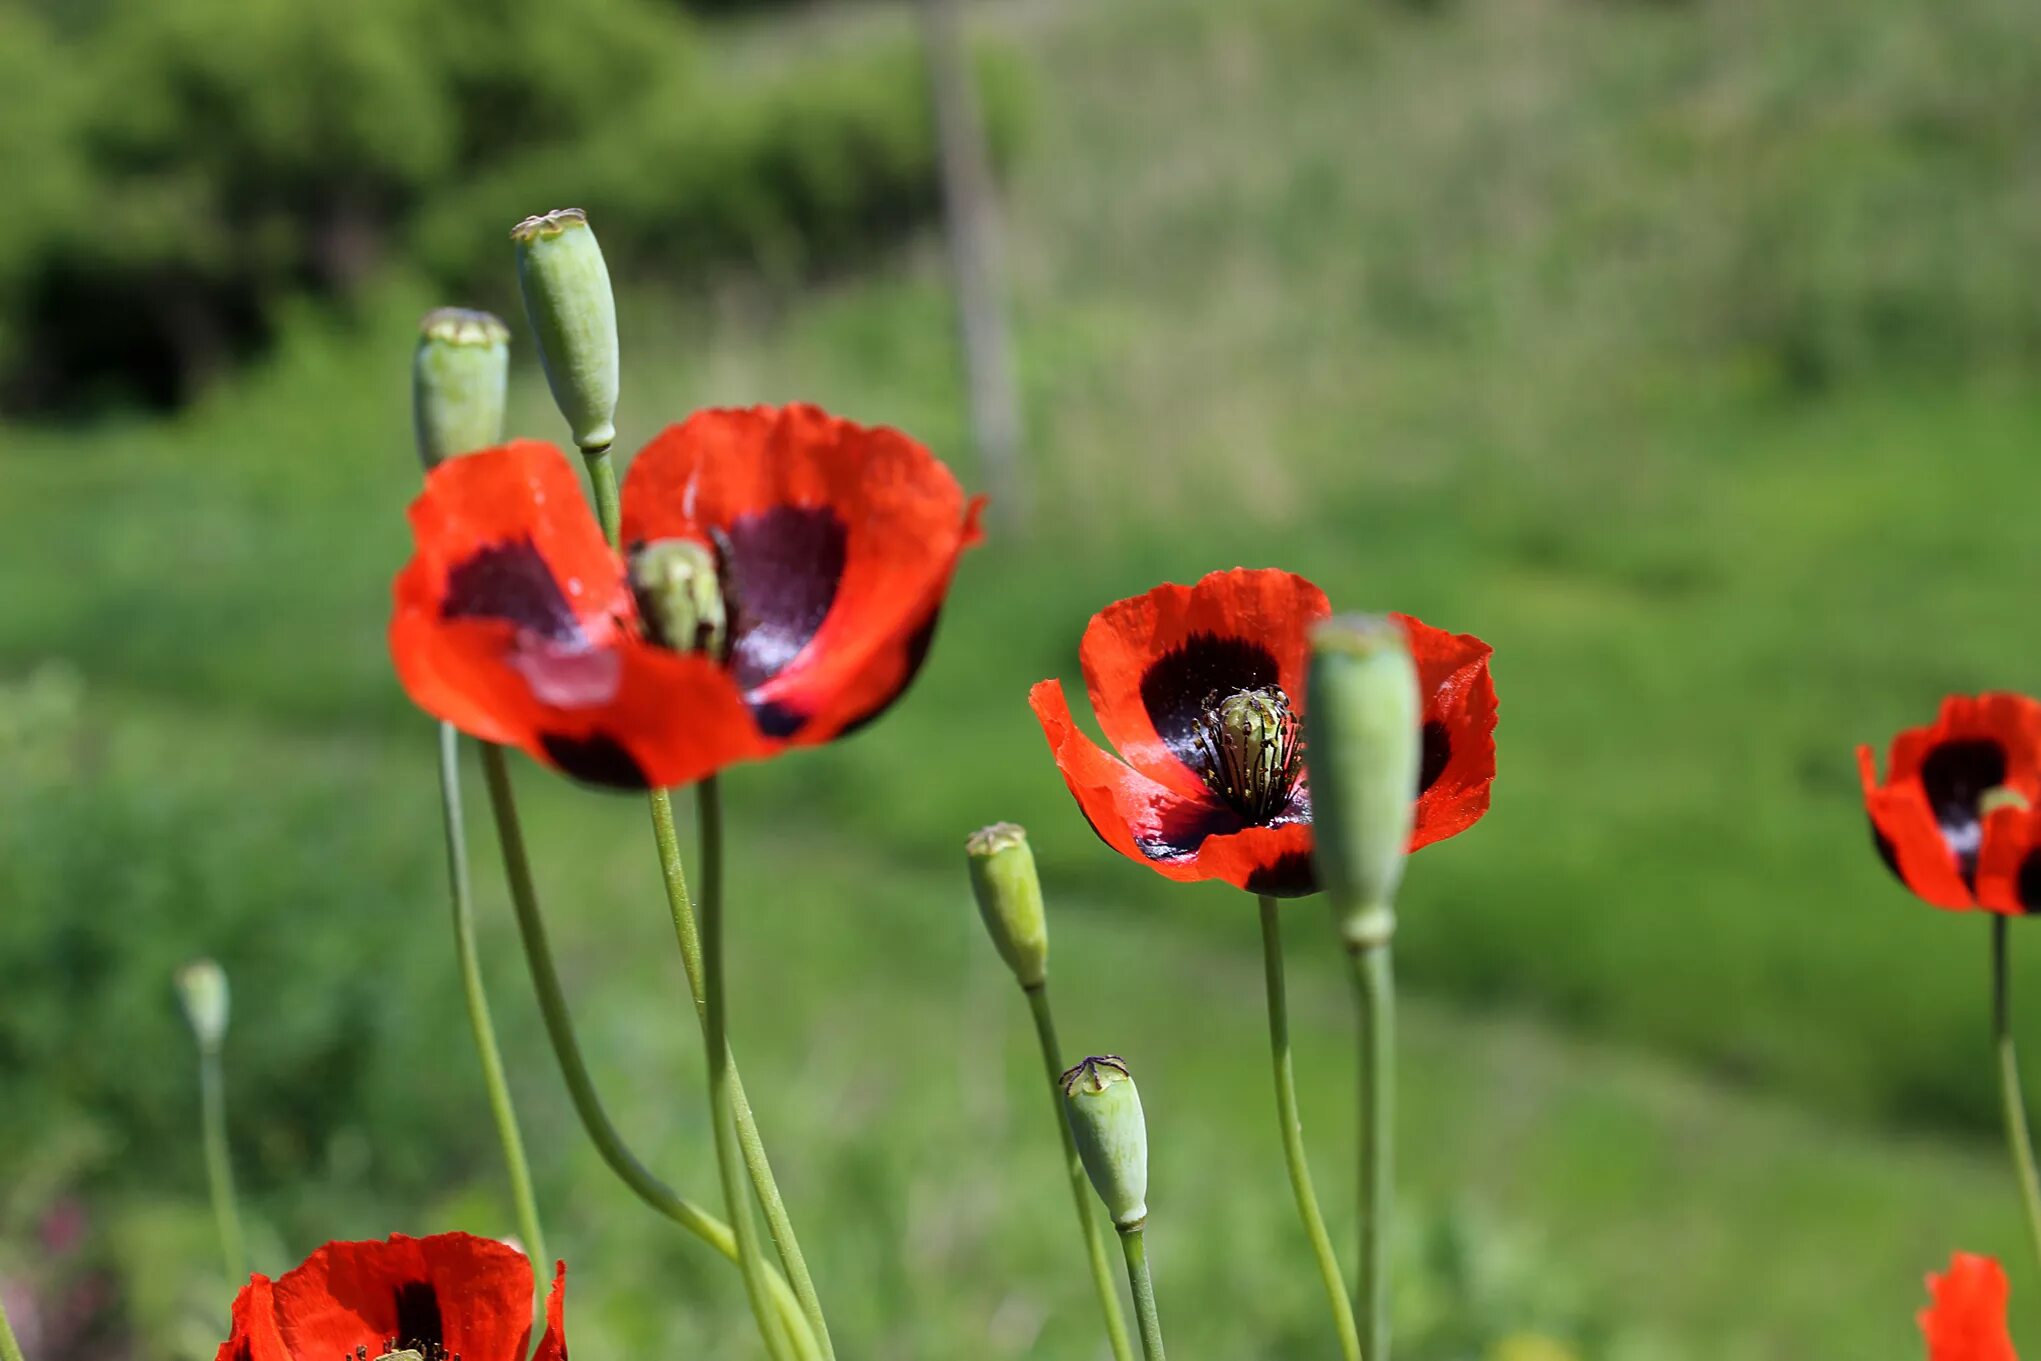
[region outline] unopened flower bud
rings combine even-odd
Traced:
[[[972,883],[980,914],[997,950],[1024,988],[1038,988],[1045,982],[1048,942],[1042,896],[1034,859],[1023,828],[1013,823],[996,823],[972,834],[966,845]]]
[[[1125,1062],[1116,1055],[1088,1057],[1061,1075],[1070,1127],[1087,1174],[1118,1229],[1138,1229],[1146,1219],[1147,1145],[1144,1116],[1136,1087]]]
[[[727,617],[714,553],[702,544],[686,539],[663,539],[639,545],[630,553],[629,568],[632,588],[649,637],[662,645],[680,652],[701,652],[721,658],[727,637]]]
[[[428,470],[450,457],[492,446],[501,441],[507,388],[509,330],[489,312],[443,307],[424,316],[413,368],[414,427],[418,452]]]
[[[572,430],[576,442],[584,451],[606,450],[615,438],[614,419],[619,387],[619,345],[613,292],[601,250],[582,210],[569,208],[523,219],[513,230],[521,292],[553,398]]]
[[[183,1010],[200,1047],[208,1051],[217,1049],[223,1040],[229,1017],[229,989],[223,969],[213,960],[204,957],[177,969],[174,980]]]
[[[1306,716],[1306,755],[1313,806],[1316,869],[1341,917],[1348,944],[1357,947],[1385,942],[1394,927],[1393,906],[1411,834],[1421,755],[1419,684],[1403,628],[1387,617],[1350,615],[1331,618],[1312,630]]]

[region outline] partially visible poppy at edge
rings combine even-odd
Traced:
[[[2007,1326],[2008,1280],[1998,1261],[1977,1254],[1955,1253],[1946,1272],[1926,1278],[1931,1302],[1916,1315],[1927,1345],[1929,1361],[2017,1361]]]
[[[1886,865],[1919,899],[1949,910],[1983,909],[2012,914],[2041,909],[2041,703],[2016,693],[1992,692],[1945,698],[1934,724],[1904,730],[1893,739],[1882,781],[1871,746],[1858,747],[1860,776],[1876,849]]]
[[[622,488],[622,557],[607,545],[565,455],[553,445],[524,439],[440,464],[409,511],[416,552],[395,582],[390,644],[399,678],[415,704],[479,739],[515,746],[580,781],[626,789],[687,785],[728,765],[838,738],[875,719],[905,691],[926,656],[959,554],[978,541],[981,499],[967,501],[954,476],[920,444],[893,429],[859,426],[810,406],[701,411],[659,435],[632,461]]]
[[[1092,828],[1109,846],[1177,881],[1219,880],[1254,893],[1288,897],[1314,893],[1311,802],[1300,730],[1310,627],[1332,613],[1324,592],[1301,576],[1275,569],[1235,569],[1207,575],[1193,586],[1170,584],[1108,606],[1093,617],[1079,645],[1080,664],[1097,724],[1118,755],[1101,748],[1077,728],[1060,680],[1042,680],[1028,696],[1060,771]],[[1456,835],[1486,813],[1495,769],[1496,698],[1489,672],[1490,646],[1470,635],[1454,635],[1399,613],[1423,689],[1423,753],[1411,849]]]
[[[215,1361],[367,1361],[407,1351],[426,1361],[525,1361],[532,1326],[533,1270],[524,1253],[501,1242],[459,1232],[418,1238],[395,1234],[385,1241],[329,1242],[275,1281],[257,1273],[234,1301],[230,1334]],[[546,1304],[546,1328],[532,1361],[567,1361],[563,1299],[565,1263],[558,1264]]]

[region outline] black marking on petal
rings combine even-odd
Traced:
[[[1434,719],[1425,721],[1422,728],[1422,751],[1418,790],[1420,796],[1431,788],[1443,774],[1451,759],[1452,749],[1450,733],[1444,722]]]
[[[1924,754],[1918,777],[1945,842],[1957,860],[1964,881],[1974,886],[1977,858],[1982,843],[1982,823],[1979,804],[1984,793],[2004,782],[2008,763],[2003,746],[1993,738],[1963,738],[1941,742]]]
[[[847,559],[847,528],[830,507],[779,506],[737,518],[716,536],[730,629],[730,668],[739,685],[748,690],[766,682],[783,670],[817,633],[834,602]]]
[[[777,740],[793,737],[809,719],[809,715],[790,706],[768,701],[748,703],[752,719],[762,733]]]
[[[581,640],[582,634],[577,617],[549,567],[529,536],[522,539],[486,546],[451,568],[447,574],[440,614],[444,619],[473,618],[500,619],[562,644]]]
[[[436,1289],[430,1282],[413,1282],[398,1287],[395,1293],[398,1338],[401,1345],[429,1355],[444,1345],[443,1321]]]
[[[1249,878],[1246,887],[1246,891],[1273,897],[1301,897],[1316,893],[1319,889],[1311,854],[1305,851],[1291,851],[1283,854],[1269,864],[1256,870]]]
[[[548,757],[562,772],[585,783],[625,790],[644,790],[650,785],[642,768],[626,747],[610,736],[597,731],[584,738],[552,733],[541,735],[541,742]]]
[[[2022,861],[2015,882],[2016,897],[2024,913],[2033,914],[2041,911],[2041,847],[2030,851]]]
[[[1157,810],[1157,821],[1151,825],[1132,829],[1136,846],[1149,859],[1162,862],[1176,862],[1194,858],[1208,837],[1236,833],[1248,825],[1239,813],[1218,799],[1207,801],[1182,801]]]
[[[1192,636],[1148,665],[1140,681],[1140,697],[1159,736],[1174,754],[1193,769],[1198,769],[1198,726],[1210,705],[1230,694],[1278,686],[1279,664],[1267,647],[1250,641],[1201,633]]]

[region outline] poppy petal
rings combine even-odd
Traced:
[[[1997,912],[2018,915],[2041,913],[2041,806],[2026,808],[2007,806],[1996,809],[1985,817],[1978,863],[1976,897],[1980,905]]]
[[[230,1335],[217,1352],[215,1361],[290,1361],[291,1354],[285,1345],[279,1329],[274,1297],[274,1283],[267,1277],[257,1273],[237,1295],[232,1306]]]
[[[1080,662],[1096,719],[1109,742],[1136,769],[1190,799],[1206,795],[1193,744],[1196,725],[1212,700],[1236,691],[1275,685],[1281,688],[1295,712],[1302,713],[1309,627],[1331,613],[1325,593],[1301,576],[1275,569],[1235,569],[1209,574],[1190,587],[1170,583],[1106,607],[1093,617],[1080,643]]]
[[[1496,767],[1494,733],[1497,720],[1497,700],[1489,670],[1492,648],[1477,637],[1436,629],[1411,616],[1398,613],[1390,616],[1404,626],[1424,698],[1422,755],[1418,796],[1410,850],[1415,850],[1463,831],[1486,814]]]
[[[786,407],[702,411],[659,434],[635,459],[623,485],[623,531],[626,544],[679,537],[710,545],[719,553],[731,616],[730,666],[766,730],[803,743],[826,741],[851,724],[877,716],[917,671],[959,554],[978,539],[976,503],[968,506],[955,477],[920,444],[893,429],[861,426],[799,403]]]
[[[2006,1323],[2009,1286],[2005,1272],[1994,1259],[1976,1254],[1955,1253],[1946,1272],[1926,1278],[1931,1302],[1916,1317],[1927,1344],[1929,1361],[2017,1361]]]
[[[358,1347],[377,1357],[395,1345],[427,1352],[436,1345],[469,1361],[522,1361],[529,1334],[533,1275],[524,1254],[497,1241],[456,1233],[418,1239],[396,1234],[385,1241],[327,1243],[275,1283],[276,1312],[289,1353],[300,1360],[353,1357]]]
[[[1029,700],[1062,775],[1095,833],[1112,848],[1175,881],[1219,880],[1252,892],[1288,897],[1315,891],[1309,860],[1311,844],[1308,801],[1300,801],[1286,821],[1274,826],[1248,826],[1238,813],[1207,793],[1204,799],[1188,799],[1103,750],[1077,728],[1060,681],[1047,679],[1031,688]]]
[[[568,1361],[568,1350],[564,1321],[564,1281],[567,1265],[562,1261],[556,1264],[556,1272],[545,1306],[546,1327],[531,1361]]]
[[[1976,907],[1975,900],[1916,780],[1882,787],[1876,781],[1875,760],[1870,747],[1859,747],[1859,763],[1866,807],[1872,826],[1874,844],[1882,860],[1911,892],[1932,905],[1953,911]]]
[[[1976,696],[1950,696],[1944,700],[1934,724],[1901,732],[1892,744],[1884,785],[1887,789],[1917,789],[1964,877],[1974,874],[1982,838],[1981,798],[1986,791],[2003,785],[2033,802],[2041,798],[2041,705],[2025,696],[2004,692],[1990,692]]]

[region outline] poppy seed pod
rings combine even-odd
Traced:
[[[213,960],[206,958],[188,963],[176,971],[174,979],[180,1002],[200,1048],[209,1052],[218,1049],[223,1039],[229,1018],[229,989],[223,969]]]
[[[1312,630],[1306,719],[1307,758],[1316,829],[1315,861],[1319,876],[1332,895],[1350,945],[1376,944],[1393,929],[1393,903],[1410,841],[1420,771],[1421,737],[1419,684],[1404,628],[1387,617],[1350,615],[1331,618]]]
[[[1135,1083],[1125,1062],[1116,1055],[1088,1057],[1061,1075],[1068,1121],[1083,1164],[1093,1185],[1119,1230],[1132,1231],[1145,1223],[1148,1155],[1144,1116]]]
[[[613,291],[601,251],[583,210],[570,208],[526,218],[513,228],[521,293],[552,394],[581,450],[593,452],[607,449],[615,438],[614,419],[619,387],[619,346]]]
[[[1034,859],[1024,828],[1012,823],[997,823],[978,830],[967,839],[966,848],[974,894],[984,923],[998,951],[1024,988],[1038,988],[1045,982],[1048,944],[1044,907]]]
[[[720,659],[727,649],[727,613],[713,551],[690,539],[661,539],[633,547],[628,562],[632,592],[652,641],[679,652],[699,652]]]
[[[448,307],[434,310],[423,318],[413,366],[414,427],[419,456],[428,470],[450,457],[492,446],[501,441],[507,388],[509,332],[500,319],[487,312]]]

